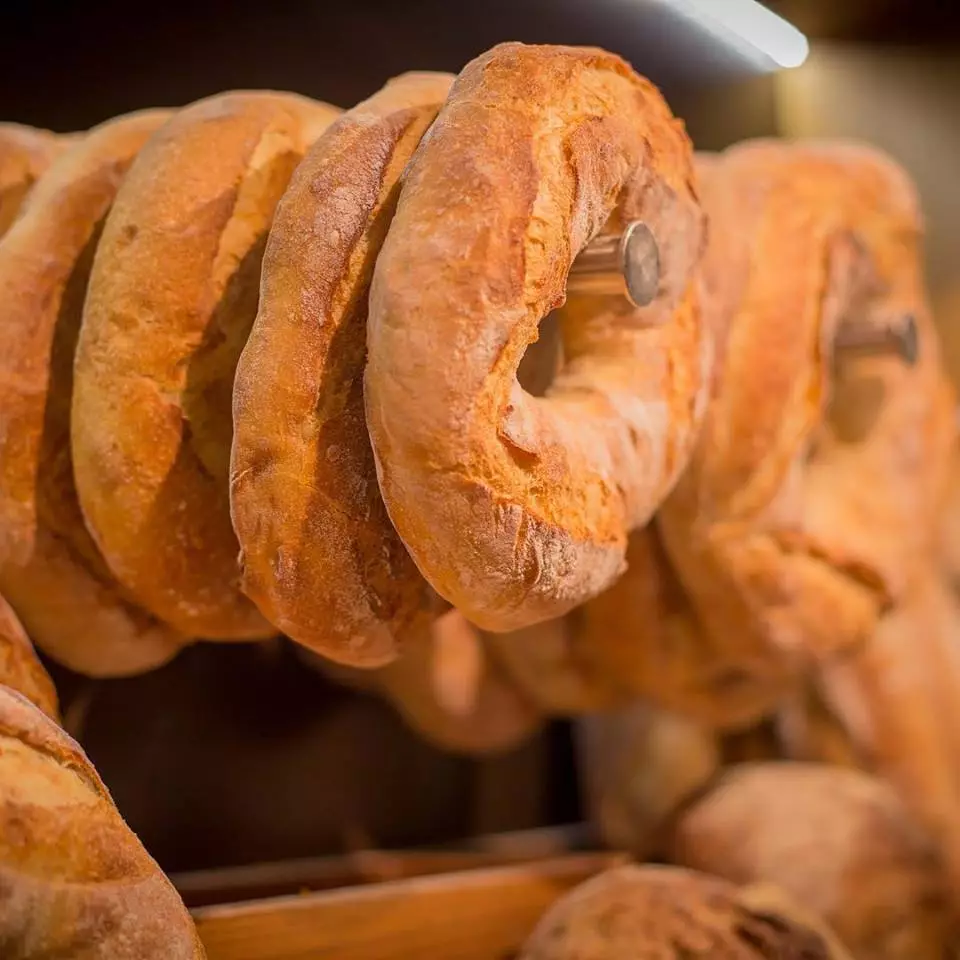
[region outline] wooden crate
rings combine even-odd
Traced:
[[[543,912],[565,891],[623,859],[608,853],[572,853],[540,860],[408,878],[341,889],[194,908],[194,914],[209,960],[446,960],[507,960],[514,956]]]

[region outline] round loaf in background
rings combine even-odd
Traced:
[[[563,896],[546,912],[519,955],[519,960],[734,960],[851,960],[850,956],[823,922],[808,914],[777,887],[739,888],[719,878],[676,867],[627,865],[604,871]]]
[[[0,242],[0,588],[38,648],[72,669],[93,676],[120,676],[155,668],[171,658],[188,640],[138,607],[115,581],[86,526],[77,499],[70,439],[75,354],[93,255],[107,213],[131,163],[144,144],[169,117],[169,112],[152,110],[116,118],[91,130],[53,164],[35,187],[22,214]]]
[[[938,960],[944,956],[952,933],[942,870],[933,844],[913,822],[892,788],[860,771],[818,764],[770,762],[731,766],[713,788],[685,811],[668,835],[667,854],[671,862],[717,875],[739,884],[765,882],[777,885],[808,909],[823,917],[856,957],[872,960]]]
[[[274,631],[239,588],[238,545],[230,522],[228,472],[232,428],[231,407],[235,367],[257,310],[262,253],[276,205],[306,148],[339,113],[335,108],[288,93],[237,92],[218,95],[183,108],[153,137],[126,177],[108,218],[95,255],[76,355],[72,440],[76,484],[84,516],[114,576],[146,610],[185,634],[212,639],[254,639]]]

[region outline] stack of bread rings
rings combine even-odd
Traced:
[[[123,823],[81,750],[55,725],[56,695],[30,647],[87,676],[118,677],[155,669],[194,641],[255,641],[284,633],[330,676],[388,697],[419,732],[447,748],[476,754],[512,747],[551,715],[583,715],[584,764],[602,828],[622,843],[669,825],[675,860],[724,873],[683,815],[724,777],[728,738],[774,723],[756,758],[815,761],[839,797],[862,788],[831,776],[862,777],[866,810],[884,809],[916,862],[932,856],[960,907],[960,624],[936,525],[946,509],[955,409],[923,291],[918,200],[903,171],[874,151],[846,144],[756,142],[700,158],[654,86],[604,50],[507,43],[473,60],[459,75],[407,73],[348,111],[284,92],[227,92],[181,108],[132,113],[70,137],[0,124],[0,595],[0,686],[0,756],[0,817],[24,816],[34,789],[75,796],[40,826],[67,835],[87,804],[131,859],[117,874],[151,886],[89,893],[49,941],[29,925],[47,878],[18,872],[17,848],[1,847],[0,944],[47,957],[106,910],[158,938],[168,928],[170,944],[149,955],[98,945],[90,957],[200,956],[180,901]],[[571,266],[584,249],[640,223],[653,243],[654,288],[643,305],[615,294],[566,290]],[[844,344],[900,323],[917,356],[857,355]],[[23,886],[28,908],[7,925],[3,896]],[[74,854],[65,838],[43,849],[51,871]],[[766,881],[760,857],[732,881]],[[536,344],[548,313],[557,342]],[[702,815],[707,833],[737,819]],[[849,928],[830,903],[822,908],[841,932]]]

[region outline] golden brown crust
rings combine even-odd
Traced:
[[[0,244],[0,554],[0,589],[16,610],[32,640],[55,659],[80,672],[102,676],[130,674],[154,667],[171,658],[186,640],[130,603],[121,593],[84,524],[76,494],[70,450],[70,410],[73,387],[73,360],[93,251],[105,217],[125,173],[142,145],[170,115],[164,111],[146,111],[113,120],[94,129],[53,165],[34,190],[27,208]]]
[[[508,634],[490,635],[492,653],[518,685],[543,711],[552,714],[579,714],[621,706],[640,698],[661,708],[680,712],[716,730],[741,729],[772,713],[794,680],[784,661],[737,643],[735,637],[717,637],[704,629],[666,558],[655,522],[630,535],[626,557],[628,570],[612,587],[563,618]]]
[[[820,679],[826,702],[842,722],[854,746],[870,768],[892,784],[914,816],[936,838],[953,885],[954,895],[960,903],[960,686],[960,604],[943,582],[930,567],[920,573],[909,595],[882,619],[870,643],[850,655],[824,665]]]
[[[334,108],[292,95],[268,93],[227,93],[183,108],[154,136],[126,177],[103,231],[94,262],[77,352],[72,441],[77,488],[85,517],[114,575],[146,609],[185,633],[212,638],[243,639],[267,635],[272,629],[239,590],[236,539],[230,525],[227,482],[231,426],[231,393],[236,362],[256,312],[261,256],[275,205],[307,146],[335,116]]]
[[[960,446],[955,442],[951,460],[945,504],[940,521],[940,550],[944,571],[948,581],[956,592],[960,593]]]
[[[925,295],[920,254],[921,223],[915,193],[902,169],[876,150],[846,144],[761,142],[741,145],[712,160],[703,180],[704,204],[711,216],[711,242],[704,264],[719,355],[709,412],[691,465],[658,515],[667,551],[705,627],[721,643],[750,647],[795,666],[812,667],[859,753],[884,758],[881,768],[942,844],[960,892],[960,822],[955,757],[947,741],[960,739],[953,709],[938,718],[923,690],[926,657],[915,640],[889,636],[901,605],[910,605],[937,552],[937,517],[944,503],[954,426],[954,404]],[[876,327],[895,322],[912,315],[918,335],[918,362],[910,366],[895,355],[847,358],[834,350],[838,334],[847,322]]]
[[[107,790],[79,746],[28,701],[0,687],[0,945],[4,957],[73,960],[199,960],[205,956],[192,922],[173,887],[120,817]]]
[[[60,136],[49,131],[12,123],[0,123],[0,238],[4,235],[12,224],[34,184],[59,155],[69,146],[73,138]]]
[[[899,167],[870,149],[840,145],[761,143],[741,145],[712,160],[703,181],[704,204],[711,215],[711,240],[704,266],[719,357],[710,408],[692,464],[659,514],[668,552],[707,629],[772,656],[824,658],[869,638],[881,610],[901,596],[932,545],[953,408],[924,294],[919,252],[920,225],[914,192]],[[915,317],[920,337],[919,362],[912,368],[893,356],[834,362],[834,341],[841,324],[851,318],[874,324],[896,320],[908,312]]]
[[[0,684],[22,695],[55,721],[59,721],[58,697],[52,681],[40,662],[21,624],[7,602],[0,596]]]
[[[490,656],[485,638],[457,610],[449,610],[433,622],[428,635],[413,639],[396,661],[375,672],[375,684],[411,726],[427,740],[445,750],[472,755],[486,755],[503,752],[516,747],[535,733],[543,723],[543,715]]]
[[[714,790],[688,809],[672,833],[669,856],[676,863],[722,876],[736,883],[770,882],[780,887],[807,908],[823,917],[856,956],[887,960],[940,960],[948,944],[949,915],[941,874],[933,846],[912,823],[893,790],[861,772],[811,764],[767,763],[730,768]]]
[[[443,74],[405,74],[339,118],[314,145],[296,171],[279,205],[264,255],[259,311],[237,369],[233,397],[234,431],[231,465],[231,514],[241,549],[242,586],[267,618],[290,637],[340,662],[370,666],[391,661],[406,642],[430,629],[431,593],[389,520],[378,487],[363,407],[363,373],[366,351],[367,292],[374,264],[393,212],[403,170],[446,95],[453,77]]]
[[[604,872],[566,894],[545,914],[520,954],[520,960],[713,960],[850,960],[819,922],[802,916],[786,895],[738,888],[723,880],[680,868],[628,865]]]
[[[502,44],[467,65],[408,169],[397,210],[375,269],[371,291],[365,383],[367,415],[381,488],[391,518],[422,572],[439,593],[484,629],[509,630],[558,616],[605,587],[622,571],[627,530],[646,521],[682,469],[699,417],[705,362],[696,290],[689,281],[701,247],[702,217],[695,195],[689,141],[656,90],[618,58],[598,50]],[[516,382],[516,369],[544,314],[563,303],[566,275],[573,257],[609,220],[611,230],[636,217],[647,221],[659,241],[662,258],[661,296],[651,308],[634,312],[614,299],[568,304],[563,329],[566,364],[544,399],[530,397]]]

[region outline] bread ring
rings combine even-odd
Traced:
[[[0,686],[0,940],[6,957],[68,957],[89,960],[141,960],[150,956],[167,960],[202,960],[204,952],[191,919],[177,893],[118,813],[105,786],[79,746],[29,701]]]
[[[920,219],[915,194],[902,171],[881,154],[853,146],[762,142],[735,147],[713,161],[711,172],[703,177],[705,204],[711,215],[711,241],[704,268],[717,335],[717,374],[707,420],[691,465],[659,513],[666,548],[706,628],[768,650],[773,657],[823,658],[871,637],[879,612],[902,595],[933,546],[952,426],[952,402],[925,300],[919,254]],[[834,338],[851,317],[875,325],[908,314],[913,315],[921,347],[914,367],[893,356],[834,361]]]
[[[955,591],[960,592],[960,447],[955,442],[948,481],[948,487],[940,524],[940,551],[945,575]]]
[[[296,172],[277,210],[264,258],[259,312],[238,365],[234,387],[234,435],[231,466],[231,513],[241,548],[242,586],[268,619],[294,639],[340,662],[371,666],[391,661],[408,640],[429,630],[432,595],[391,524],[380,495],[364,417],[363,398],[367,290],[374,263],[393,210],[403,169],[446,95],[453,77],[443,74],[405,74],[342,116],[314,145]]]
[[[795,679],[782,661],[741,645],[736,637],[717,637],[705,632],[664,552],[655,522],[629,536],[626,572],[615,585],[564,618],[508,634],[490,634],[490,650],[519,688],[548,714],[557,715],[581,714],[621,707],[641,699],[662,709],[679,712],[715,730],[740,730],[773,713]]]
[[[58,699],[54,685],[39,660],[22,626],[13,611],[4,599],[0,596],[0,684],[22,695],[55,721],[59,719]]]
[[[73,137],[63,137],[48,131],[12,123],[0,123],[0,238],[4,235],[13,223],[26,197],[34,184],[49,166],[72,143]]]
[[[112,120],[92,130],[52,166],[35,188],[26,209],[0,243],[0,589],[13,606],[35,644],[53,658],[84,674],[113,677],[148,670],[170,659],[186,640],[130,603],[118,587],[85,526],[76,495],[70,451],[70,418],[74,353],[93,251],[104,220],[125,172],[144,143],[169,115],[163,111],[147,111]]]
[[[261,256],[274,209],[302,153],[337,113],[332,107],[291,94],[226,93],[183,108],[151,141],[127,175],[105,226],[94,261],[77,351],[72,443],[77,487],[84,515],[114,575],[147,610],[184,633],[210,638],[243,639],[267,636],[272,628],[238,589],[237,542],[230,523],[227,476],[232,427],[230,408],[235,365],[256,312]]]
[[[881,619],[873,637],[854,654],[823,664],[818,680],[829,708],[841,721],[858,755],[879,775],[892,783],[909,809],[932,834],[951,875],[955,903],[960,901],[960,604],[930,566],[915,582],[912,591]]]
[[[486,755],[504,752],[514,748],[533,735],[543,724],[544,716],[490,656],[485,638],[457,610],[449,610],[432,623],[429,636],[414,638],[396,661],[374,672],[376,685],[415,731],[442,749],[462,754]]]
[[[888,158],[864,147],[835,144],[760,143],[737,146],[716,160],[702,182],[713,231],[704,269],[716,314],[718,364],[708,416],[691,464],[660,512],[658,521],[669,556],[701,621],[720,646],[729,637],[815,673],[819,683],[846,689],[842,696],[831,692],[831,705],[857,744],[867,742],[902,795],[943,846],[960,897],[960,798],[950,740],[960,741],[953,710],[936,717],[930,706],[905,709],[919,694],[915,679],[926,669],[919,645],[889,635],[937,557],[937,531],[954,435],[954,400],[943,370],[924,292],[919,247],[921,228],[917,199],[905,174]],[[834,347],[846,324],[878,325],[910,314],[920,346],[914,366],[890,355],[845,360]],[[951,684],[960,700],[960,683],[951,669]]]
[[[610,584],[623,570],[627,530],[645,523],[682,469],[698,425],[707,363],[693,274],[703,235],[688,139],[655,88],[616,57],[599,50],[502,44],[466,66],[405,176],[398,207],[377,263],[371,289],[365,386],[367,418],[386,509],[418,566],[436,591],[484,629],[507,631],[560,615]],[[615,302],[569,305],[562,322],[566,364],[545,398],[530,398],[515,382],[518,365],[544,314],[563,302],[566,273],[576,253],[607,224],[612,231],[637,218],[645,220],[661,245],[661,294],[653,306],[637,311]]]

